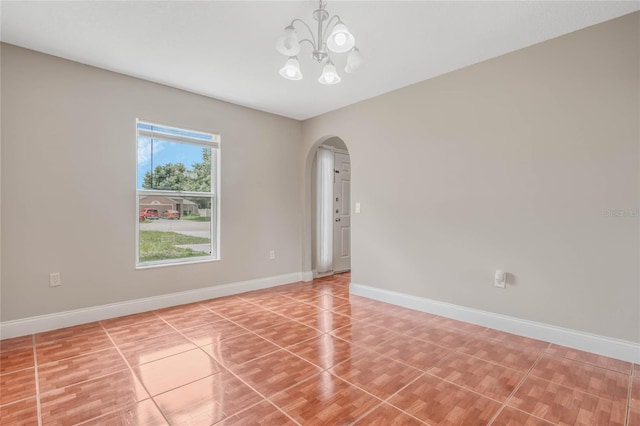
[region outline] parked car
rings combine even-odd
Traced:
[[[158,209],[144,208],[140,213],[140,217],[146,219],[156,220],[159,219]]]
[[[175,210],[167,210],[162,213],[162,218],[167,219],[171,219],[176,220],[180,218],[180,214],[179,211]]]

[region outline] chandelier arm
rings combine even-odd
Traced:
[[[306,22],[298,18],[295,18],[291,23],[291,25],[292,27],[295,22],[299,22],[303,24],[307,29],[313,41],[312,42],[315,50],[316,42],[315,37],[313,32]]]
[[[308,42],[311,45],[313,50],[316,50],[316,47],[313,41],[309,39],[303,39],[298,42],[301,44],[304,42]]]
[[[324,30],[325,35],[330,34],[329,32],[328,34],[328,30],[332,21],[335,19],[333,18],[337,18],[338,21],[341,21],[341,17],[340,19],[339,15],[333,15],[332,17],[328,19]],[[326,38],[328,38],[327,36]]]

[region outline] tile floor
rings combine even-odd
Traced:
[[[349,295],[349,273],[305,283],[300,283],[0,341],[0,421],[1,425],[56,424],[117,425],[288,425],[441,425],[640,425],[640,366]]]

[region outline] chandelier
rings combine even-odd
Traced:
[[[312,57],[319,63],[324,63],[323,69],[318,81],[323,84],[336,84],[342,81],[330,56],[330,52],[337,53],[348,53],[345,72],[352,73],[358,69],[362,62],[362,58],[357,47],[355,47],[355,38],[349,31],[338,15],[334,15],[330,18],[323,1],[319,0],[319,8],[313,11],[312,15],[317,24],[317,30],[316,34],[302,19],[294,19],[284,30],[284,35],[278,38],[276,44],[277,51],[288,57],[284,67],[280,71],[281,76],[290,80],[300,80],[304,77],[301,72],[298,57],[302,43],[307,42],[312,46]],[[310,38],[299,40],[294,24],[299,23],[308,31]]]

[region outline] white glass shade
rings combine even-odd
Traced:
[[[284,55],[289,56],[294,56],[298,54],[300,50],[300,46],[295,29],[291,26],[285,29],[285,34],[277,39],[276,44],[276,48],[278,52]]]
[[[350,73],[354,73],[361,65],[363,61],[362,57],[358,49],[354,47],[349,53],[347,58],[347,62],[345,68],[345,72]]]
[[[280,70],[280,75],[285,78],[291,80],[301,80],[303,77],[301,73],[299,63],[297,57],[290,57],[286,62],[284,66]]]
[[[338,53],[342,53],[346,52],[350,50],[354,47],[355,43],[355,38],[349,31],[345,25],[340,21],[334,26],[334,27],[330,35],[327,40],[327,47],[332,51]]]
[[[325,65],[322,73],[318,81],[323,84],[335,84],[340,83],[341,79],[337,72],[335,67],[332,62],[328,61]]]

